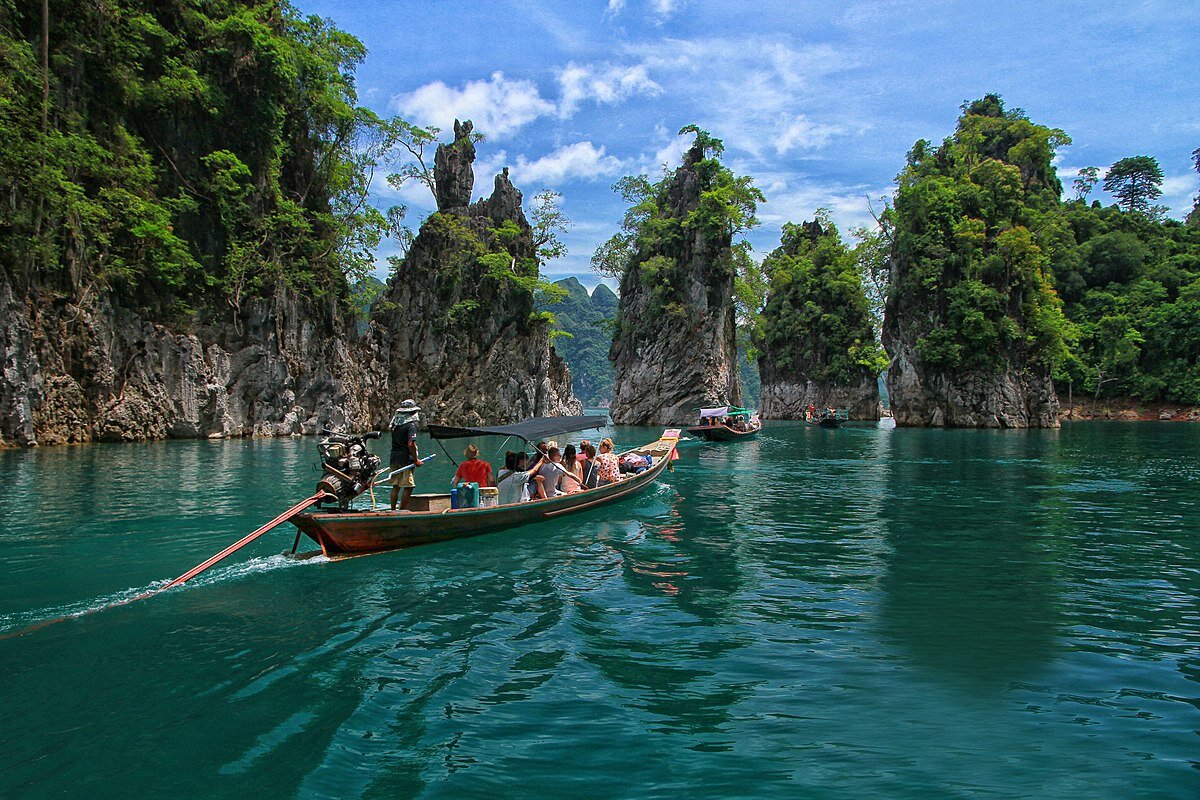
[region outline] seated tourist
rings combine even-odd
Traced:
[[[487,462],[478,458],[478,448],[472,444],[465,449],[464,454],[467,460],[459,465],[451,484],[456,486],[463,482],[476,482],[480,487],[493,486],[492,466]]]
[[[525,502],[530,499],[528,487],[530,481],[535,475],[538,469],[543,463],[540,457],[527,468],[527,459],[525,453],[510,452],[506,453],[505,469],[499,473],[498,488],[498,501],[500,505],[504,505]]]
[[[583,472],[581,463],[577,460],[575,445],[568,444],[564,450],[561,463],[564,471],[559,479],[558,488],[561,494],[568,494],[580,492],[583,484],[582,479]]]
[[[598,485],[601,486],[617,482],[621,479],[620,468],[618,458],[613,452],[614,444],[610,438],[606,438],[601,441],[599,454],[596,459]]]
[[[556,443],[552,442],[547,445],[547,457],[537,471],[535,479],[537,483],[536,493],[539,499],[557,496],[559,480],[564,472],[561,455]],[[533,493],[531,489],[531,497]]]
[[[582,446],[584,458],[581,462],[583,485],[584,489],[594,489],[598,484],[598,467],[596,462],[597,454],[595,447],[586,441]]]

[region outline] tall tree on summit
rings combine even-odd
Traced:
[[[1154,157],[1141,155],[1124,158],[1116,162],[1106,173],[1103,187],[1105,191],[1113,195],[1127,212],[1140,212],[1147,215],[1153,215],[1155,211],[1154,201],[1162,195],[1161,186],[1164,177],[1158,161]]]

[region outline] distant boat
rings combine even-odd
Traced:
[[[729,406],[699,409],[699,423],[686,429],[689,433],[709,441],[735,441],[753,439],[761,429],[762,424],[757,412],[744,408]]]
[[[658,440],[622,453],[649,456],[651,466],[639,473],[626,475],[616,483],[565,495],[513,504],[484,507],[453,508],[450,493],[414,494],[411,499],[411,509],[405,511],[320,508],[291,517],[293,524],[318,544],[327,557],[376,552],[477,535],[561,517],[628,498],[654,483],[674,458],[679,436],[679,429],[667,429]],[[429,426],[429,435],[437,440],[485,436],[515,437],[529,443],[552,435],[600,427],[607,423],[607,416],[536,418],[511,425],[480,427]]]
[[[839,428],[843,422],[848,421],[849,417],[849,413],[847,409],[826,409],[826,410],[813,414],[806,413],[803,421],[810,426],[832,429]]]

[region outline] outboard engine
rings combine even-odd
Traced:
[[[335,495],[339,508],[346,509],[351,501],[369,487],[381,464],[381,459],[367,449],[367,440],[381,438],[381,431],[372,431],[360,435],[342,434],[328,430],[322,430],[326,435],[318,445],[322,460],[323,474],[317,485],[317,491]],[[328,502],[328,497],[319,502]]]

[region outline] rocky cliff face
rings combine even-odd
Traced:
[[[1051,159],[1064,133],[1035,124],[1020,109],[1007,110],[998,95],[988,95],[964,105],[955,131],[935,149],[922,139],[914,145],[900,174],[890,220],[889,285],[882,342],[890,355],[887,382],[892,411],[898,425],[996,428],[1057,427],[1059,405],[1051,378],[1056,363],[1065,356],[1067,323],[1051,275],[1056,260],[1065,257],[1056,234],[1071,227],[1061,216],[1061,187]]]
[[[777,374],[760,361],[760,372],[762,379],[760,406],[761,415],[764,419],[801,420],[810,404],[821,410],[829,407],[847,409],[851,419],[864,420],[879,420],[881,410],[876,379],[868,376],[852,385],[838,385],[803,379],[803,376]]]
[[[321,425],[358,426],[365,423],[367,406],[359,369],[351,352],[352,330],[331,304],[304,300],[284,292],[247,305],[237,320],[209,319],[188,330],[177,330],[145,320],[107,295],[87,300],[36,289],[25,303],[16,302],[9,285],[0,286],[0,335],[4,358],[3,414],[0,444],[28,446],[93,441],[127,441],[173,437],[227,437],[315,433]]]
[[[935,427],[1024,428],[1051,428],[1059,426],[1059,403],[1049,372],[1039,369],[1028,369],[1016,362],[1000,373],[969,373],[947,372],[923,366],[915,344],[913,329],[902,323],[885,324],[884,341],[891,356],[887,377],[887,385],[892,413],[898,426]]]
[[[372,418],[384,420],[399,401],[410,396],[423,405],[426,421],[466,424],[507,423],[528,417],[579,413],[582,407],[572,394],[570,372],[549,342],[548,322],[538,317],[534,292],[538,269],[531,229],[521,208],[522,197],[504,171],[496,177],[493,194],[468,206],[474,150],[468,139],[472,125],[455,123],[456,143],[438,151],[435,170],[439,211],[427,219],[378,306],[367,334],[373,395]]]
[[[697,407],[740,402],[735,317],[733,298],[734,273],[730,251],[732,236],[706,236],[699,230],[685,231],[682,237],[656,252],[641,252],[622,278],[618,314],[618,328],[609,353],[616,372],[610,414],[617,424],[645,425],[683,423],[693,419]],[[706,155],[694,145],[672,177],[665,196],[665,216],[680,221],[697,208],[705,183],[695,167]],[[669,273],[669,288],[663,291],[663,273]]]
[[[154,322],[125,307],[114,294],[81,297],[55,289],[34,287],[24,300],[0,269],[0,446],[26,446],[98,441],[313,434],[323,427],[361,430],[386,420],[399,400],[411,396],[421,400],[428,420],[467,424],[509,422],[530,416],[579,413],[568,369],[549,344],[548,324],[536,315],[533,286],[537,273],[530,228],[521,210],[521,196],[504,173],[497,176],[493,195],[473,204],[448,206],[430,218],[361,337],[342,303],[297,296],[281,288],[272,297],[246,302],[235,320],[226,311],[200,312],[183,327]],[[439,155],[439,201],[458,202],[470,196],[472,146],[466,137]],[[470,123],[456,128],[464,137],[470,136]]]

